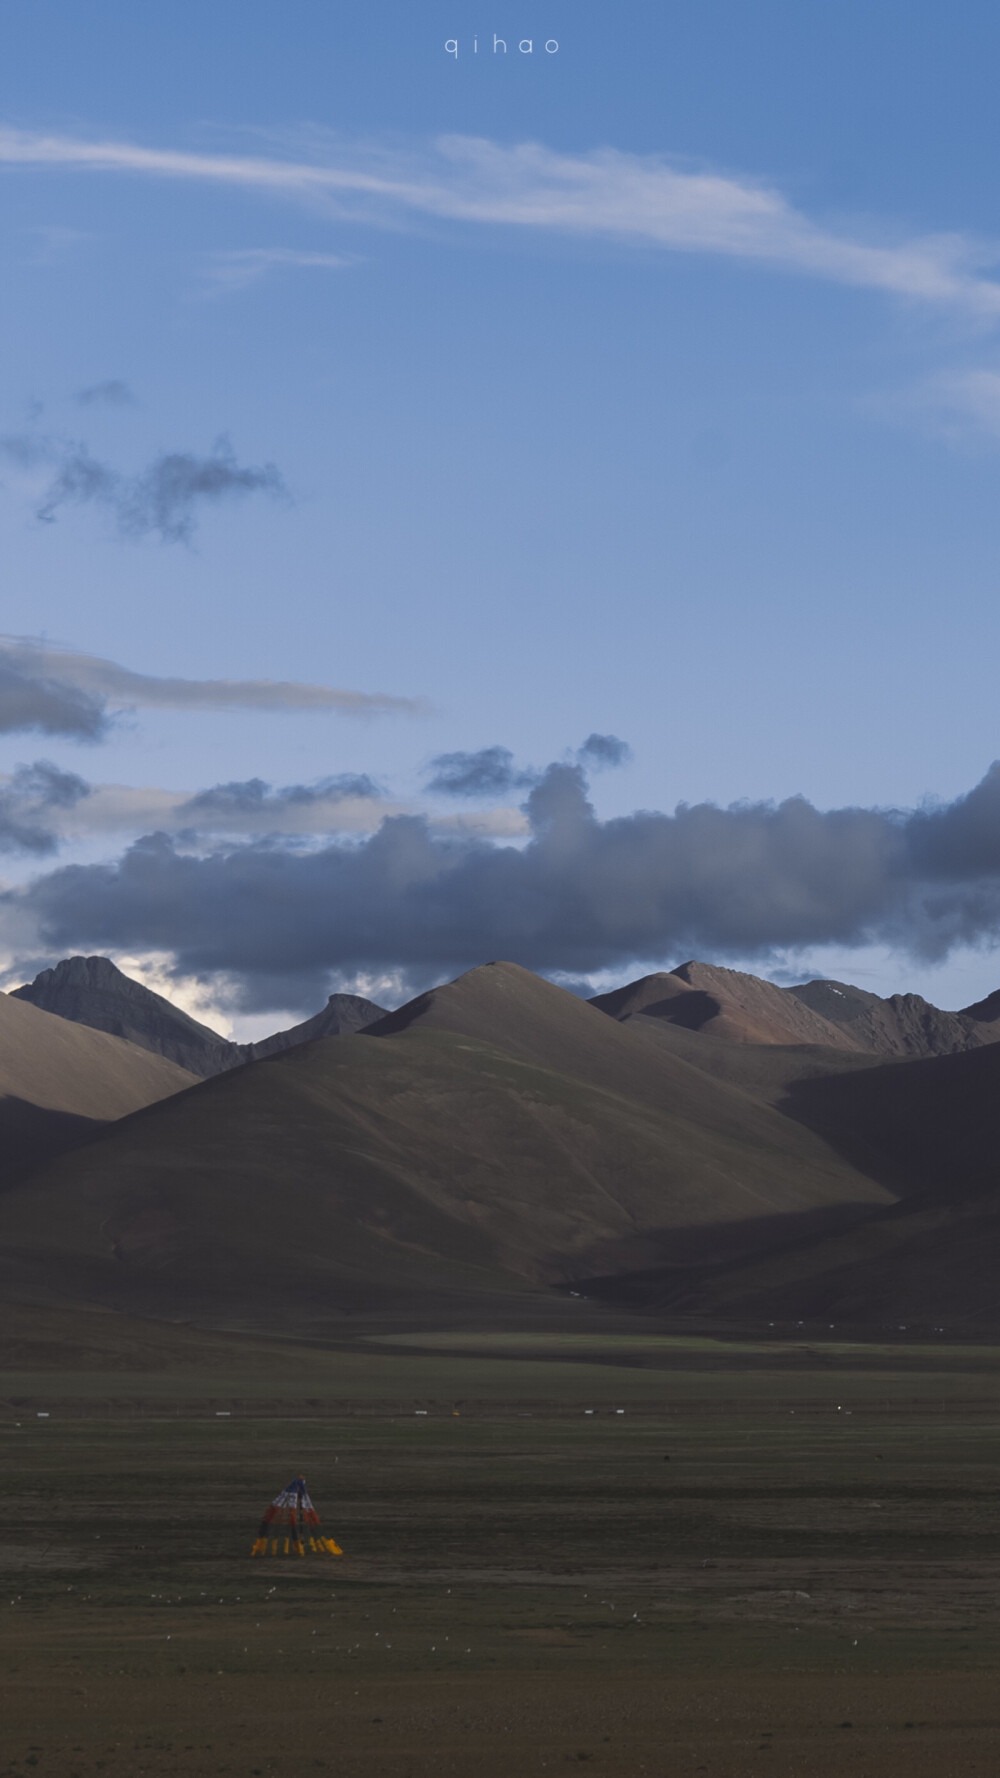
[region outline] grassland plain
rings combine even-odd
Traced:
[[[1000,1445],[1000,1349],[985,1345],[886,1344],[565,1330],[483,1335],[457,1329],[367,1327],[326,1346],[231,1338],[114,1317],[26,1311],[10,1320],[12,1368],[0,1376],[0,1634],[3,1640],[0,1774],[133,1778],[139,1773],[448,1778],[586,1770],[608,1775],[815,1778],[993,1778],[1000,1766],[1000,1528],[995,1481]],[[300,1467],[345,1556],[339,1562],[249,1559],[262,1504]]]

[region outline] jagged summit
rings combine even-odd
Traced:
[[[654,1020],[746,1045],[807,1045],[900,1059],[953,1055],[1000,1041],[1000,990],[960,1012],[943,1011],[914,993],[883,997],[846,983],[820,979],[786,989],[747,973],[691,960],[668,972],[657,972],[595,997],[590,1003],[619,1021]]]
[[[791,999],[785,990],[752,975],[691,960],[668,972],[657,972],[617,990],[595,997],[591,1004],[624,1023],[640,1015],[745,1044],[766,1045],[816,1045],[837,1049],[854,1048],[851,1037],[824,1017]]]
[[[308,1020],[256,1042],[242,1047],[247,1060],[259,1060],[281,1052],[298,1044],[320,1038],[354,1033],[387,1016],[386,1009],[361,996],[339,993],[332,993],[321,1011]]]
[[[12,991],[15,997],[67,1020],[123,1038],[205,1079],[251,1061],[259,1060],[311,1039],[353,1032],[385,1015],[385,1009],[359,996],[332,993],[322,1011],[306,1021],[254,1043],[242,1044],[231,1042],[160,995],[126,975],[107,956],[73,956],[41,972],[32,983]]]
[[[202,1077],[225,1071],[243,1059],[239,1047],[124,973],[106,956],[73,956],[40,973],[33,982],[14,990],[12,996],[60,1017],[123,1038]]]
[[[868,1049],[879,1055],[907,1058],[942,1056],[972,1050],[1000,1040],[1000,990],[976,1005],[961,1012],[943,1011],[916,994],[898,994],[884,999],[868,991],[839,981],[816,980],[786,991],[826,1020],[838,1026],[859,1049]]]

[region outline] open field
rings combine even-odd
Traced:
[[[555,1333],[513,1337],[397,1328],[325,1349],[240,1340],[96,1316],[91,1350],[65,1319],[27,1314],[9,1348],[20,1364],[0,1378],[0,1634],[3,1640],[0,1773],[135,1778],[137,1774],[342,1774],[344,1778],[530,1778],[578,1767],[609,1776],[991,1778],[1000,1767],[1000,1523],[995,1496],[1000,1437],[1000,1349],[699,1338]],[[251,1561],[247,1553],[264,1503],[300,1467],[344,1559]]]

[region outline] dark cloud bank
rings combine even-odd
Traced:
[[[933,960],[960,943],[992,944],[1000,935],[1000,762],[972,792],[948,805],[908,811],[850,808],[822,812],[800,797],[772,804],[679,806],[672,815],[646,811],[601,823],[589,804],[581,764],[549,766],[526,800],[531,836],[523,846],[443,836],[419,817],[391,817],[365,841],[304,850],[273,839],[192,855],[162,835],[143,838],[117,864],[61,867],[6,899],[34,913],[44,942],[55,953],[86,949],[152,949],[173,953],[179,972],[234,978],[247,1007],[313,1007],[330,979],[363,971],[400,970],[414,989],[491,958],[508,957],[537,970],[583,977],[598,969],[694,953],[724,959],[828,942],[857,945],[881,939]]]

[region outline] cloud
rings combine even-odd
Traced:
[[[128,841],[153,831],[175,836],[187,852],[214,848],[221,838],[282,837],[301,846],[334,836],[371,835],[388,816],[414,813],[413,807],[383,794],[366,774],[341,774],[306,785],[274,787],[259,779],[215,786],[198,792],[111,783],[90,783],[85,799],[51,809],[47,818],[53,841],[61,845],[107,840]],[[521,839],[531,832],[524,814],[514,807],[505,806],[430,817],[429,825],[434,834],[462,838]],[[6,781],[0,777],[0,796]]]
[[[321,780],[312,785],[298,785],[275,789],[259,778],[246,781],[221,784],[196,794],[182,805],[181,812],[190,814],[193,818],[225,816],[255,817],[289,809],[310,810],[328,803],[334,805],[349,799],[375,799],[380,793],[373,780],[366,775],[342,774]]]
[[[89,786],[74,774],[63,771],[48,761],[40,760],[29,766],[21,766],[0,785],[0,851],[44,854],[53,852],[59,842],[50,820],[53,815],[73,807],[89,794]]]
[[[956,233],[907,238],[892,228],[846,231],[812,221],[773,186],[751,177],[677,166],[665,157],[600,148],[582,154],[561,153],[538,143],[505,144],[452,134],[409,152],[366,144],[350,145],[311,133],[312,159],[191,152],[6,129],[0,132],[0,163],[12,167],[47,167],[214,184],[307,203],[336,217],[375,222],[411,216],[726,256],[934,305],[992,322],[1000,317],[1000,283],[982,272],[997,260],[997,249]]]
[[[577,752],[580,763],[593,769],[618,768],[632,761],[633,755],[631,747],[625,742],[612,735],[599,734],[595,732],[590,735]]]
[[[79,686],[65,682],[45,671],[34,671],[0,649],[0,733],[37,731],[53,735],[62,735],[79,741],[96,741],[104,738],[110,726],[102,699]]]
[[[462,798],[488,798],[531,789],[538,784],[541,775],[537,770],[517,768],[510,749],[498,745],[471,752],[460,751],[442,754],[431,761],[427,787],[431,792]],[[619,767],[632,759],[632,748],[615,736],[592,733],[574,756],[583,766],[592,770]]]
[[[63,452],[56,471],[37,509],[36,517],[44,523],[53,523],[60,508],[67,504],[101,503],[119,509],[123,491],[123,480],[106,466],[91,456],[85,445],[67,446]],[[24,440],[6,438],[0,446],[4,452],[26,463],[28,458]]]
[[[272,272],[281,269],[303,269],[342,270],[358,263],[353,256],[319,252],[310,252],[277,247],[220,251],[213,253],[208,260],[207,275],[212,285],[219,290],[236,290],[255,284]]]
[[[425,714],[427,707],[423,700],[295,682],[267,680],[200,680],[139,674],[106,659],[25,638],[0,635],[0,732],[36,728],[81,739],[102,739],[109,727],[108,709],[163,708],[185,710],[284,712],[316,711],[358,716]]]
[[[907,830],[910,859],[914,868],[930,882],[947,881],[955,877],[970,880],[1000,878],[1000,762],[995,762],[980,783],[969,792],[948,804],[927,806],[916,811],[909,820]]]
[[[256,492],[287,499],[285,484],[273,463],[255,467],[239,465],[229,441],[222,436],[205,457],[188,452],[164,452],[137,476],[124,476],[93,457],[85,444],[29,433],[0,438],[0,454],[22,470],[52,464],[54,471],[37,507],[37,517],[48,524],[54,522],[61,508],[70,504],[99,504],[111,510],[121,534],[133,539],[156,533],[164,543],[189,542],[194,534],[200,505]]]
[[[135,397],[127,384],[122,379],[110,379],[89,386],[77,392],[74,398],[79,405],[87,407],[102,405],[120,407],[136,405]]]
[[[125,486],[118,508],[119,525],[126,535],[137,538],[155,532],[166,542],[189,541],[195,528],[195,511],[197,503],[258,492],[287,497],[285,484],[273,463],[257,467],[240,466],[227,440],[221,438],[208,456],[200,458],[186,451],[162,454],[143,474]]]
[[[497,843],[470,831],[443,833],[419,815],[390,815],[370,837],[304,849],[271,837],[195,855],[162,834],[143,837],[115,864],[62,866],[3,899],[20,932],[32,915],[41,943],[57,955],[70,949],[110,949],[171,954],[181,975],[236,982],[246,1008],[316,1004],[330,976],[399,971],[414,989],[492,957],[507,957],[540,971],[576,978],[642,961],[694,954],[743,959],[806,946],[885,942],[930,961],[963,944],[992,945],[1000,941],[1000,762],[969,794],[949,804],[906,811],[849,807],[822,812],[800,796],[773,803],[680,806],[671,814],[645,811],[603,822],[592,811],[580,765],[552,764],[527,798],[527,843]]]
[[[438,755],[431,763],[428,790],[444,795],[473,798],[506,794],[515,789],[528,788],[537,782],[537,774],[516,769],[511,751],[501,746],[493,746],[474,752],[454,752]]]
[[[158,787],[99,783],[86,786],[86,799],[63,804],[52,810],[49,824],[53,841],[62,844],[106,838],[130,838],[154,830],[177,836],[188,849],[212,844],[218,836],[284,836],[304,843],[323,836],[373,832],[387,813],[402,812],[403,804],[383,798],[372,780],[363,775],[343,774],[306,786],[273,787],[259,779],[220,785],[195,793]],[[5,780],[0,778],[0,798],[4,793]],[[493,823],[495,831],[505,831],[500,823]]]
[[[60,264],[84,242],[94,238],[88,232],[65,226],[40,224],[31,226],[22,231],[33,242],[33,250],[25,263],[31,265],[45,266]]]
[[[905,405],[908,410],[915,408],[936,420],[945,435],[953,434],[962,435],[970,431],[993,438],[1000,436],[1000,370],[991,367],[981,366],[947,372],[935,377],[915,393]]]

